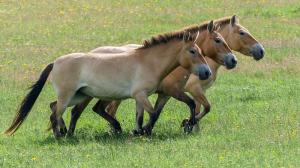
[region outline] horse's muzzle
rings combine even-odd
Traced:
[[[232,69],[236,67],[237,63],[237,59],[235,55],[231,53],[230,53],[226,55],[224,60],[226,68],[228,69]]]
[[[198,69],[198,73],[199,77],[200,80],[204,80],[208,79],[211,75],[212,74],[210,69],[208,65],[204,64],[201,64]]]
[[[250,51],[252,55],[255,60],[259,60],[263,58],[265,53],[264,47],[259,43],[257,43],[252,46]]]

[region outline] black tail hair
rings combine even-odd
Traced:
[[[23,100],[13,121],[11,125],[4,133],[8,135],[11,135],[18,130],[18,129],[24,121],[28,115],[38,97],[49,75],[53,68],[53,63],[51,63],[46,66],[46,67],[42,72],[39,78],[36,82],[36,83],[31,86],[30,88],[31,90],[30,91]]]

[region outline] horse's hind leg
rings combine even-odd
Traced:
[[[71,118],[69,128],[67,134],[67,136],[72,136],[74,133],[76,126],[76,124],[81,115],[83,111],[92,99],[93,98],[87,98],[87,99],[83,101],[84,102],[78,104],[74,106],[71,112]]]
[[[52,112],[52,114],[56,112],[57,105],[56,107],[57,103],[57,101],[53,101],[55,102],[50,103],[50,108]],[[67,130],[65,129],[63,129],[62,132],[62,134],[66,134]],[[66,128],[64,121],[62,124],[64,125],[63,128]],[[51,128],[50,126],[49,131]]]
[[[110,102],[111,101],[103,101],[99,100],[95,105],[93,108],[93,111],[100,115],[102,117],[110,123],[113,127],[117,133],[123,132],[122,131],[120,124],[117,120],[107,113],[106,113],[105,109]]]
[[[62,137],[66,134],[66,130],[67,130],[63,120],[62,116],[68,105],[75,92],[73,91],[66,91],[63,93],[59,93],[58,98],[56,105],[56,109],[52,115],[50,116],[50,120],[51,122],[54,135],[57,138]]]

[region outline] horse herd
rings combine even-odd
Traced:
[[[187,27],[180,30],[155,36],[149,40],[145,40],[143,45],[131,44],[120,46],[106,46],[97,48],[87,53],[74,53],[62,56],[46,66],[38,79],[22,102],[12,123],[5,133],[11,135],[19,128],[28,115],[49,76],[57,95],[57,100],[49,104],[52,112],[50,117],[51,125],[55,137],[72,136],[76,127],[76,123],[85,108],[93,98],[99,98],[98,102],[94,105],[93,110],[109,122],[115,132],[122,132],[120,124],[116,118],[116,112],[122,100],[132,97],[136,103],[136,127],[133,131],[134,135],[150,134],[164,106],[171,97],[185,103],[190,108],[190,117],[183,120],[182,124],[185,132],[190,132],[197,124],[210,110],[210,104],[205,95],[205,91],[214,83],[219,67],[223,66],[229,69],[234,69],[238,61],[232,51],[236,51],[244,55],[253,57],[256,61],[262,59],[264,55],[264,48],[250,33],[247,29],[239,23],[238,18],[234,16]],[[67,107],[73,107],[69,129],[67,129],[62,116]],[[158,96],[154,108],[147,97],[156,92]],[[143,127],[143,115],[145,109],[149,115],[149,120]],[[188,96],[185,92],[191,93],[192,98]],[[203,112],[199,111],[203,105]]]

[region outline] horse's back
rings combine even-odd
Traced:
[[[143,45],[133,44],[126,44],[128,45],[118,46],[105,46],[99,47],[90,51],[92,53],[121,53],[133,50],[138,48],[142,46]]]
[[[100,98],[102,97],[106,99],[117,97],[126,98],[130,96],[130,94],[132,83],[136,70],[138,66],[134,58],[135,57],[130,57],[130,54],[122,53],[124,54],[106,54],[84,53],[74,53],[63,56],[59,58],[54,62],[54,66],[52,76],[52,82],[55,88],[78,89],[82,88],[82,92],[87,95]]]

